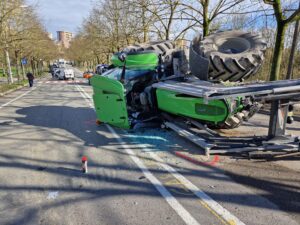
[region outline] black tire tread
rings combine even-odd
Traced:
[[[260,68],[263,62],[264,58],[264,53],[266,49],[266,44],[262,38],[258,35],[250,32],[236,31],[226,31],[222,32],[219,32],[206,37],[206,38],[199,43],[199,54],[209,59],[210,63],[209,70],[209,80],[225,81],[229,81],[234,82],[241,81],[250,77],[256,73]],[[236,37],[248,40],[251,45],[251,47],[244,52],[236,54],[225,54],[218,51],[215,46],[218,41],[222,38],[227,38],[230,37]]]

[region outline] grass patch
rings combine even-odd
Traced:
[[[18,82],[20,83],[6,84],[0,84],[0,93],[4,93],[5,92],[16,88],[22,86],[28,82],[29,81],[25,81],[25,80],[23,81]]]
[[[17,72],[16,67],[11,67],[13,77],[17,77]],[[1,77],[4,76],[4,72],[3,69],[0,69],[0,75]]]

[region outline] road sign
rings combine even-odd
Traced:
[[[27,59],[26,58],[22,58],[21,63],[23,64],[21,65],[26,65],[27,63]]]

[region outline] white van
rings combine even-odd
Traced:
[[[74,70],[72,69],[64,69],[64,79],[70,79],[74,80],[75,79]]]
[[[56,70],[54,75],[55,77],[56,78],[60,80],[65,80],[70,79],[74,80],[75,79],[74,70],[72,69],[60,68]]]

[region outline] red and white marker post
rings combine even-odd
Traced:
[[[88,159],[86,156],[83,156],[82,159],[82,168],[81,166],[82,170],[83,173],[88,173],[88,169],[87,165]]]

